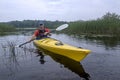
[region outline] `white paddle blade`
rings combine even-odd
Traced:
[[[70,25],[66,24],[64,24],[55,29],[58,31],[60,31],[68,27]]]
[[[17,48],[20,46],[18,45],[14,46]]]

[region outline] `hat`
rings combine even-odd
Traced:
[[[44,24],[41,20],[39,23],[39,26],[43,26]]]
[[[41,23],[38,25],[42,26],[45,24]]]

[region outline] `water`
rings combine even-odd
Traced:
[[[30,44],[25,45],[24,48],[17,48],[11,47],[20,44],[26,41],[30,36],[18,35],[14,35],[4,36],[0,37],[0,80],[81,80],[85,79],[95,80],[120,80],[120,61],[120,41],[119,39],[111,38],[86,38],[78,36],[74,36],[74,35],[69,36],[64,34],[53,34],[51,37],[59,40],[63,42],[77,47],[81,47],[92,50],[91,54],[88,55],[84,60],[79,63],[74,61],[58,55],[54,55],[53,53],[46,51],[40,52],[36,52],[36,49],[32,43]],[[89,77],[90,75],[90,79]]]

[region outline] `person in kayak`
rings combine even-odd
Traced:
[[[50,37],[51,33],[50,35],[50,30],[43,25],[45,24],[39,24],[39,26],[37,30],[35,30],[34,35],[33,33],[31,40],[30,38],[30,42],[36,39],[39,40],[39,39],[48,37],[48,34]]]
[[[39,24],[39,26],[37,30],[35,30],[35,31],[31,38],[26,42],[20,45],[17,46],[20,47],[28,43],[29,43],[34,40],[37,40],[48,37],[48,35],[51,36],[50,31],[48,28],[45,28],[44,24]]]

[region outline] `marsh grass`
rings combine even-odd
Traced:
[[[32,43],[30,44],[25,45],[22,47],[17,47],[15,46],[19,44],[23,41],[19,41],[19,38],[12,40],[10,39],[12,38],[8,38],[4,39],[6,40],[5,42],[1,42],[0,45],[0,51],[1,49],[0,53],[2,54],[0,54],[1,60],[0,58],[3,69],[4,70],[2,71],[7,70],[6,74],[7,74],[9,80],[14,80],[12,79],[16,80],[16,73],[20,71],[22,68],[23,70],[23,65],[26,66],[27,66],[28,63],[33,63],[34,59],[32,58],[35,57],[34,53],[36,53],[36,49],[35,48]]]
[[[20,57],[24,58],[25,59],[29,53],[32,57],[32,54],[36,52],[36,50],[37,49],[33,48],[32,44],[30,44],[26,46],[26,45],[22,47],[16,47],[18,41],[17,40],[13,41],[11,41],[7,40],[6,43],[3,44],[3,43],[0,44],[2,49],[1,48],[2,52],[3,55],[1,56],[6,58],[5,59],[7,58],[9,62],[9,64],[15,65],[13,66],[19,65],[19,61],[18,63]],[[32,47],[31,48],[31,46],[32,46]]]

